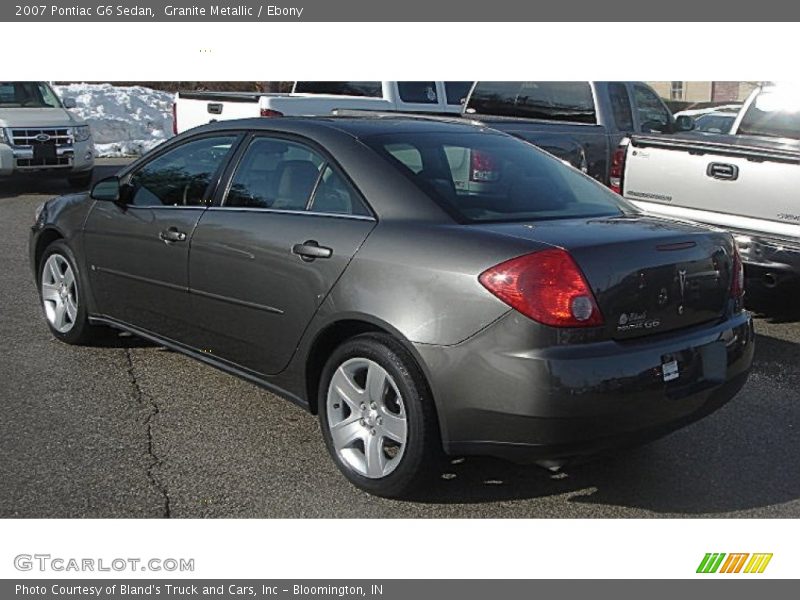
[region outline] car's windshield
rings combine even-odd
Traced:
[[[389,160],[458,220],[468,222],[511,221],[609,216],[620,215],[629,208],[626,202],[603,186],[551,156],[523,141],[504,135],[488,133],[404,133],[377,135],[363,141]]]
[[[0,108],[60,108],[61,104],[58,98],[52,90],[49,85],[43,82],[0,82]]]
[[[800,139],[800,90],[776,88],[763,90],[750,105],[739,126],[737,133],[744,135],[754,135],[796,139]]]

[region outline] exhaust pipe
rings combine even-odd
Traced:
[[[773,289],[777,286],[779,282],[779,278],[775,274],[770,272],[763,275],[762,280],[763,285],[767,288]]]

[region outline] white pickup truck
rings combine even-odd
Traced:
[[[89,125],[66,110],[75,106],[74,99],[61,100],[46,82],[0,82],[0,179],[18,175],[53,176],[66,178],[74,188],[87,188],[91,180],[95,156]]]
[[[615,153],[612,168],[612,186],[641,209],[658,214],[708,224],[729,230],[735,235],[744,263],[770,288],[785,280],[800,277],[800,88],[769,85],[755,90],[740,111],[728,135],[687,133],[670,136],[633,135],[622,143]]]
[[[292,93],[263,93],[184,91],[177,93],[173,107],[174,130],[176,134],[191,128],[214,121],[253,117],[298,116],[317,116],[330,114],[337,110],[369,110],[382,112],[395,111],[440,114],[461,114],[462,102],[469,92],[472,82],[392,82],[388,81],[342,82],[325,82],[299,81],[294,83]]]

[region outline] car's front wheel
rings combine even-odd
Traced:
[[[441,442],[433,403],[422,373],[413,358],[402,345],[389,336],[381,334],[365,334],[347,341],[334,351],[323,370],[319,392],[319,418],[327,447],[337,466],[353,484],[373,494],[390,497],[404,496],[412,492],[428,477],[433,474],[441,456]]]
[[[40,262],[39,271],[39,286],[40,296],[46,320],[53,335],[65,343],[74,344],[85,344],[95,340],[104,329],[89,324],[85,298],[80,282],[79,273],[74,257],[69,247],[61,240],[57,240],[47,247]]]

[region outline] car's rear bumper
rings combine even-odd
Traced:
[[[416,345],[431,381],[442,428],[444,446],[447,453],[489,455],[521,461],[565,459],[614,447],[654,439],[709,414],[730,400],[745,383],[752,363],[754,333],[750,316],[744,312],[724,322],[622,343],[610,341],[581,344],[566,344],[532,349],[530,329],[539,327],[513,311],[473,338],[452,347]],[[679,363],[679,378],[665,383],[662,365],[674,359]]]

